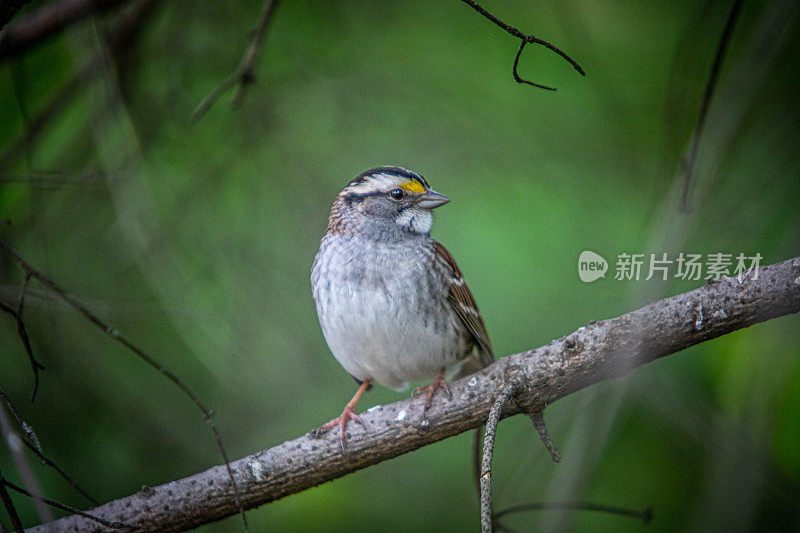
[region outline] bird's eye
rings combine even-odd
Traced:
[[[401,189],[393,189],[395,190],[391,190],[389,194],[392,199],[397,200],[401,200],[404,196],[405,195],[403,190]]]

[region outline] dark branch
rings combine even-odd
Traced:
[[[527,41],[523,39],[521,42],[515,57],[512,69],[512,73],[513,77],[516,82],[521,83],[527,84],[546,90],[554,91],[557,89],[554,87],[540,84],[521,78],[518,74],[517,70],[519,59]]]
[[[0,478],[0,484],[13,490],[30,498],[47,505],[85,518],[91,521],[96,522],[111,529],[130,529],[132,525],[122,522],[110,522],[103,519],[84,512],[74,508],[43,497],[37,496],[26,490],[6,480]]]
[[[0,4],[0,30],[16,15],[16,13],[20,10],[31,0],[9,0]]]
[[[91,16],[111,9],[130,0],[61,0],[63,1],[46,4],[37,10],[23,17],[0,32],[0,62],[9,57],[23,53],[46,38],[63,30],[70,25]]]
[[[38,437],[31,426],[24,420],[20,416],[7,394],[0,387],[0,398],[10,413],[24,432],[26,438],[22,439],[23,444],[31,450],[40,460],[44,464],[52,468],[69,484],[81,495],[94,505],[99,505],[96,499],[91,496],[70,476],[44,454],[39,441]]]
[[[120,332],[69,295],[66,291],[52,280],[28,264],[22,256],[4,240],[0,238],[0,248],[10,255],[25,273],[26,277],[34,278],[56,294],[63,301],[114,340],[118,342],[176,385],[195,405],[201,412],[207,422],[226,465],[229,480],[233,486],[233,490],[238,509],[241,513],[243,522],[246,530],[247,524],[243,507],[241,503],[235,477],[231,468],[229,458],[223,445],[221,437],[214,423],[212,412],[189,387],[174,374],[124,336]]]
[[[0,399],[14,418],[17,423],[23,430],[27,438],[31,441],[30,443],[36,450],[41,451],[40,443],[38,437],[31,426],[21,418],[16,408],[11,400],[2,388],[0,388]]]
[[[507,367],[507,381],[498,395],[491,408],[487,419],[484,439],[479,482],[480,488],[480,507],[481,529],[483,533],[488,533],[492,531],[493,524],[491,494],[491,474],[496,432],[505,405],[517,392],[522,386],[519,376],[519,372],[513,367]],[[510,370],[515,373],[508,372]]]
[[[9,516],[12,526],[17,533],[23,533],[23,528],[20,519],[12,501],[6,489],[7,482],[0,471],[0,502],[2,502],[4,508]]]
[[[234,108],[239,106],[243,101],[247,87],[255,81],[255,75],[253,71],[253,67],[259,51],[268,26],[279,0],[265,0],[258,23],[250,43],[246,49],[235,72],[216,87],[194,110],[191,117],[193,121],[199,120],[203,115],[219,97],[235,85],[239,85],[237,91],[231,104]]]
[[[15,430],[8,416],[4,405],[0,405],[0,432],[10,451],[18,472],[24,483],[31,493],[40,496],[42,494],[37,481],[31,469],[26,460],[23,450],[23,444],[25,441]],[[49,509],[39,501],[34,502],[37,513],[42,521],[49,521],[53,519]]]
[[[576,70],[585,77],[585,72],[579,64],[567,54],[554,45],[533,35],[525,34],[518,29],[505,23],[496,17],[472,0],[461,0],[465,3],[470,6],[483,16],[505,31],[521,40],[513,65],[512,72],[514,80],[519,83],[528,84],[542,89],[554,91],[556,88],[549,86],[536,83],[522,78],[518,75],[517,70],[519,59],[523,49],[527,43],[531,43],[541,45],[557,54],[569,63]]]
[[[502,410],[501,418],[523,413],[541,412],[546,406],[574,392],[604,380],[624,376],[638,366],[754,324],[800,311],[800,257],[761,268],[757,275],[728,278],[648,305],[616,318],[592,323],[546,346],[500,359],[486,369],[451,384],[452,400],[433,404],[427,415],[428,424],[420,426],[423,402],[409,399],[371,409],[361,415],[365,428],[351,425],[347,456],[342,455],[339,436],[333,433],[321,439],[304,436],[230,463],[245,507],[253,508],[483,425],[500,392],[507,385],[509,368],[520,374],[520,389]],[[109,521],[125,520],[140,530],[178,531],[218,520],[237,512],[236,498],[225,466],[217,466],[204,472],[107,503],[90,512]],[[71,516],[34,530],[43,531],[52,526],[58,530],[81,529],[90,525],[81,517]]]
[[[0,301],[0,309],[13,317],[17,326],[17,331],[27,355],[33,372],[34,384],[32,396],[32,400],[35,398],[39,383],[39,376],[38,371],[45,368],[35,358],[33,354],[31,345],[24,322],[21,317],[20,312],[23,306],[24,297],[24,293],[27,287],[29,277],[26,276],[26,280],[23,287],[17,310],[6,304]]]
[[[684,158],[681,166],[685,175],[679,209],[685,213],[689,208],[689,196],[697,154],[711,101],[717,84],[722,63],[742,5],[742,0],[734,0],[718,45],[714,60],[704,92],[700,112],[692,138],[688,154]]]
[[[0,157],[0,171],[10,166],[23,154],[29,153],[33,144],[48,124],[58,117],[68,109],[71,101],[101,70],[105,56],[102,52],[96,54],[81,67],[77,71],[71,79],[62,85],[36,115],[31,118],[24,131],[18,138],[14,140]],[[138,0],[113,23],[108,33],[107,44],[112,51],[127,48],[136,37],[156,4],[156,0]]]
[[[34,387],[32,393],[31,402],[35,399],[39,384],[39,370],[44,370],[44,366],[39,363],[34,356],[30,340],[25,325],[23,318],[24,305],[31,276],[30,274],[26,273],[20,293],[16,315],[16,319],[18,334],[22,342],[29,359],[33,371],[34,379]]]
[[[530,418],[542,441],[555,463],[559,463],[561,460],[559,453],[550,436],[545,423],[543,412],[539,411],[530,414]]]
[[[517,513],[530,511],[551,510],[562,509],[601,512],[640,519],[645,524],[649,523],[653,518],[653,508],[648,508],[643,511],[614,506],[610,506],[588,503],[554,502],[556,503],[535,503],[515,505],[495,513],[495,522],[504,516]]]

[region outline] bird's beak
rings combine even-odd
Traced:
[[[451,200],[448,197],[433,190],[429,190],[422,195],[418,197],[416,205],[421,208],[430,210],[445,204]]]

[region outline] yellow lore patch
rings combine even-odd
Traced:
[[[400,185],[401,188],[408,191],[418,193],[425,193],[425,188],[419,181],[413,180],[407,180]]]

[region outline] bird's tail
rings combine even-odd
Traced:
[[[468,356],[462,365],[457,377],[459,379],[476,372],[488,366],[494,362],[494,357],[492,353],[481,349],[475,349],[470,356]]]

